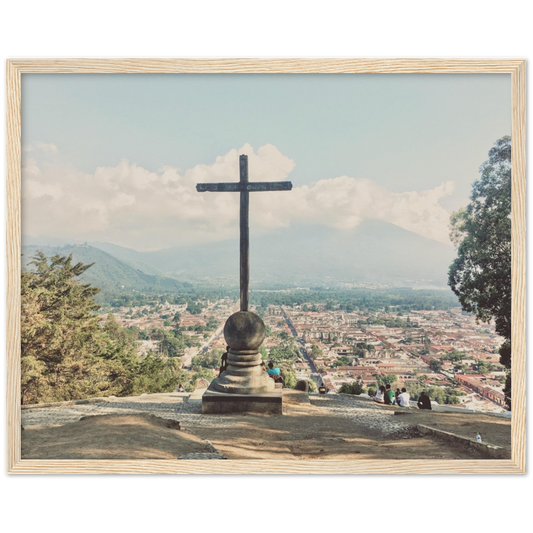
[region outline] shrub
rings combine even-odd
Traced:
[[[359,395],[364,392],[364,387],[361,382],[356,382],[352,383],[344,383],[339,390],[339,393],[351,394],[355,395]]]

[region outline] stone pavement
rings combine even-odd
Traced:
[[[134,414],[143,413],[152,414],[161,418],[179,421],[182,427],[225,427],[235,422],[232,418],[218,415],[206,415],[201,413],[202,407],[200,401],[189,401],[190,393],[175,393],[145,395],[134,397],[114,398],[96,403],[76,405],[59,405],[53,407],[22,409],[22,427],[40,425],[46,426],[63,425],[79,421],[82,417],[115,414]],[[378,431],[388,436],[400,433],[409,426],[394,415],[394,411],[386,410],[370,401],[363,401],[348,395],[326,395],[310,394],[311,405],[326,409],[334,416],[340,416],[369,429]]]
[[[234,431],[236,417],[202,413],[202,394],[205,390],[199,390],[192,393],[174,392],[162,394],[145,394],[138,396],[122,398],[114,397],[27,406],[21,406],[21,424],[24,429],[32,426],[49,427],[67,425],[86,417],[106,415],[145,414],[153,415],[162,419],[177,421],[182,429],[196,430],[205,434],[205,430],[224,431]],[[284,411],[293,412],[292,406],[296,403],[306,403],[311,405],[313,409],[318,408],[321,416],[332,419],[347,419],[361,429],[375,430],[384,438],[399,439],[412,438],[413,424],[421,424],[416,420],[425,414],[416,408],[408,410],[377,404],[367,397],[344,394],[309,394],[284,388]],[[441,419],[437,421],[432,416],[429,423],[434,427],[422,426],[424,434],[437,432],[439,437],[460,439],[468,445],[472,439],[446,432]],[[494,457],[500,457],[504,449],[484,443],[478,446],[484,454]],[[221,453],[214,448],[209,457],[202,454],[202,458],[221,458]],[[445,406],[438,406],[437,411],[448,411],[452,409]]]
[[[96,403],[76,405],[60,405],[52,407],[23,409],[21,415],[22,426],[26,427],[38,425],[50,426],[57,425],[63,425],[79,421],[82,417],[115,414],[136,414],[143,413],[152,414],[161,418],[179,421],[183,427],[223,427],[233,422],[225,417],[204,415],[201,414],[201,402],[188,402],[190,393],[167,393],[163,394],[142,395],[137,397],[115,398],[109,398],[109,401],[103,401]]]

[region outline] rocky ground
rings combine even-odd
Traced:
[[[467,446],[420,434],[416,429],[416,424],[423,424],[470,438],[481,432],[484,441],[504,448],[506,456],[510,457],[511,441],[511,420],[480,414],[425,412],[412,409],[400,416],[394,414],[399,408],[386,407],[348,395],[310,395],[310,403],[302,402],[300,397],[288,394],[284,399],[284,412],[283,416],[243,414],[219,415],[201,415],[201,401],[189,400],[189,394],[171,393],[130,398],[115,398],[97,403],[22,410],[22,457],[28,459],[112,459],[170,458],[181,459],[328,459],[380,458],[389,459],[485,459],[479,452]]]

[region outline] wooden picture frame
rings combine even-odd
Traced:
[[[7,469],[8,473],[47,474],[88,473],[95,474],[163,474],[355,474],[497,474],[526,473],[526,292],[526,240],[526,196],[525,151],[526,145],[525,60],[521,59],[12,59],[7,61],[7,343]],[[328,460],[279,461],[261,460],[203,461],[129,460],[21,460],[20,352],[21,254],[21,75],[25,73],[509,73],[512,81],[512,131],[513,147],[512,170],[512,364],[513,379],[512,386],[513,405],[512,418],[512,460],[457,460],[449,461],[427,460],[358,460],[350,461]]]

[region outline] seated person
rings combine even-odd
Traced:
[[[407,388],[402,388],[402,391],[397,400],[398,401],[398,405],[402,407],[410,407],[410,396],[406,389]]]
[[[318,390],[319,393],[321,394],[325,394],[327,393],[327,389],[323,382],[319,387]]]
[[[268,375],[277,383],[281,383],[283,386],[285,381],[284,376],[279,368],[280,367],[274,367],[274,366],[273,362],[269,362],[268,367],[269,367],[267,371]]]
[[[385,388],[382,384],[377,391],[373,399],[374,399],[375,402],[380,403],[384,403]]]
[[[432,408],[430,399],[428,395],[427,395],[424,390],[420,395],[417,404],[419,409],[426,409],[431,410]]]
[[[387,383],[384,398],[384,403],[387,405],[391,405],[395,403],[395,394],[393,390],[391,389],[391,385]]]
[[[274,367],[274,363],[269,361],[267,373],[268,373],[271,377],[280,376],[280,371],[279,367]]]
[[[395,392],[395,399],[394,403],[398,405],[399,405],[398,402],[398,398],[401,393],[400,389],[398,387]]]
[[[221,365],[219,371],[219,375],[220,375],[227,370],[228,362],[227,364],[228,354],[229,347],[228,346],[226,352],[222,355],[221,360]]]

